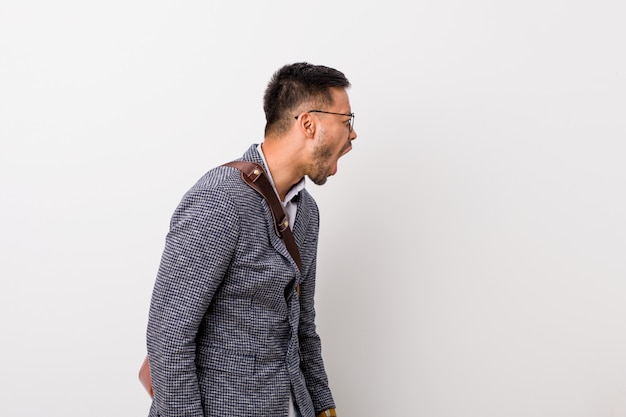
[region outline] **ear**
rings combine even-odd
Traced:
[[[317,119],[307,112],[302,112],[296,120],[298,129],[304,135],[308,138],[313,138],[315,134]]]

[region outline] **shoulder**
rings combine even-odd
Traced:
[[[191,188],[188,192],[193,192],[202,190],[223,189],[227,189],[237,185],[240,181],[240,175],[238,170],[230,167],[222,166],[218,166],[205,173]]]
[[[220,165],[210,170],[201,177],[186,194],[213,192],[222,193],[233,196],[234,198],[243,196],[248,197],[255,194],[253,190],[245,184],[241,177],[241,170],[230,166]],[[251,162],[262,164],[260,157],[256,148],[258,145],[253,144],[238,161]]]
[[[253,190],[245,184],[241,177],[240,170],[230,167],[220,166],[210,170],[199,179],[187,192],[184,196],[197,195],[211,195],[220,196],[238,201],[243,197],[246,198],[254,194]]]
[[[202,176],[183,196],[174,214],[174,219],[197,217],[206,219],[217,216],[237,218],[243,201],[254,199],[254,195],[250,193],[251,189],[241,180],[239,171],[233,168],[220,166],[212,169]]]

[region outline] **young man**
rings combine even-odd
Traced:
[[[186,193],[173,215],[152,297],[147,334],[147,341],[154,393],[150,416],[172,417],[191,416],[251,417],[336,415],[321,355],[321,344],[315,328],[314,297],[319,214],[315,201],[305,189],[305,175],[319,186],[337,172],[337,160],[351,150],[356,134],[353,128],[354,117],[346,90],[351,84],[341,72],[328,67],[298,63],[284,66],[273,75],[264,95],[266,122],[264,142],[249,148],[240,160],[259,163],[263,166],[285,210],[300,252],[302,269],[298,267],[287,250],[284,241],[276,235],[271,211],[263,198],[243,181],[238,169],[222,166],[209,171]]]

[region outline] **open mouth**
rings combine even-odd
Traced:
[[[336,174],[338,170],[338,160],[353,149],[351,143],[348,143],[346,147],[342,150],[337,159],[331,172],[330,176],[336,175]]]

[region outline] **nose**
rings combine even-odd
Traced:
[[[355,130],[356,129],[352,129],[349,136],[349,140],[352,141],[356,139],[357,138],[357,134]]]

